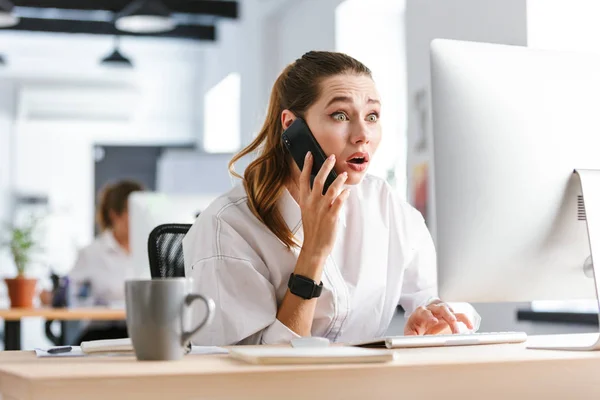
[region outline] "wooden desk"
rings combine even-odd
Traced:
[[[236,361],[225,355],[190,355],[177,362],[138,362],[132,357],[36,358],[33,352],[0,352],[0,392],[5,400],[44,399],[51,400],[124,398],[134,400],[170,399],[205,399],[259,398],[296,399],[316,398],[331,399],[399,399],[464,399],[551,398],[598,399],[600,395],[600,383],[597,377],[600,366],[600,352],[575,352],[536,350],[526,350],[524,344],[415,349],[397,351],[397,360],[387,364],[312,365],[294,366],[255,366]]]
[[[118,309],[102,307],[95,307],[93,308],[22,308],[0,309],[0,318],[5,320],[5,350],[20,350],[21,346],[20,339],[20,335],[21,319],[27,317],[42,317],[51,320],[58,320],[62,321],[71,320],[125,320],[125,309]]]

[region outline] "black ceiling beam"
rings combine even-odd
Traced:
[[[162,0],[173,13],[181,13],[205,15],[209,15],[228,18],[238,18],[239,14],[238,5],[238,1],[210,0]],[[83,10],[87,11],[98,10],[110,11],[115,13],[119,12],[132,1],[130,0],[13,0],[15,6],[25,7],[46,8],[77,10]]]
[[[112,23],[96,21],[61,20],[53,19],[25,18],[21,18],[18,24],[12,27],[0,29],[0,32],[9,30],[63,33],[71,33],[126,36],[151,37],[186,39],[215,41],[216,36],[215,31],[215,27],[211,25],[179,25],[173,30],[168,32],[151,34],[140,34],[118,31]]]

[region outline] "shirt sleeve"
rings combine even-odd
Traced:
[[[212,299],[215,303],[215,314],[210,325],[203,328],[191,339],[193,343],[199,345],[269,344],[286,343],[299,336],[276,318],[278,307],[276,288],[270,281],[271,273],[264,261],[244,236],[224,220],[205,212],[199,218],[186,235],[183,241],[185,276],[193,278],[195,291]],[[193,307],[193,326],[205,315],[205,311],[200,311],[201,305]]]
[[[190,267],[189,274],[194,280],[196,290],[201,294],[213,299],[216,305],[215,315],[211,324],[201,330],[193,339],[194,344],[205,345],[268,344],[287,343],[291,340],[300,336],[276,319],[277,309],[277,304],[274,287],[264,275],[250,261],[226,256],[221,256],[198,262]]]
[[[75,264],[68,275],[70,283],[75,290],[77,292],[82,283],[90,279],[90,271],[89,258],[86,249],[83,249],[79,251]]]

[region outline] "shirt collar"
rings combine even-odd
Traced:
[[[296,235],[296,234],[302,225],[301,214],[301,210],[298,204],[289,192],[287,188],[284,188],[283,193],[279,201],[279,209],[282,216],[292,234]],[[338,216],[339,228],[346,228],[346,205],[344,204]]]
[[[118,243],[115,238],[112,231],[113,230],[107,229],[100,235],[100,239],[104,245],[112,251],[122,253],[124,253],[124,251]]]
[[[283,218],[291,232],[295,235],[301,226],[301,211],[299,206],[286,187],[284,188],[283,193],[279,201],[279,210]]]

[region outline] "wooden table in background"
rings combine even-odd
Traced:
[[[4,335],[5,337],[5,350],[21,350],[21,319],[28,317],[41,317],[50,320],[68,321],[69,320],[125,320],[125,310],[105,307],[94,307],[90,308],[20,308],[0,309],[0,319],[4,319],[5,323]]]
[[[391,363],[377,364],[267,366],[250,365],[230,358],[226,355],[188,355],[182,361],[164,362],[139,362],[132,356],[61,358],[36,358],[34,352],[0,352],[0,392],[4,400],[126,399],[130,400],[177,399],[304,399],[308,398],[337,399],[486,399],[600,399],[600,382],[597,375],[600,370],[600,352],[575,352],[526,349],[524,344],[506,344],[437,348],[396,350],[396,359]]]

